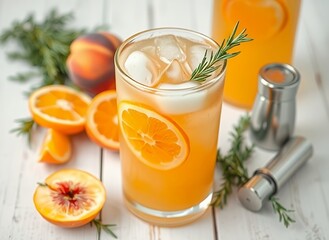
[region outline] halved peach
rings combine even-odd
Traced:
[[[63,169],[55,172],[46,178],[44,183],[41,184],[36,188],[33,199],[36,208],[43,218],[56,225],[69,228],[78,227],[87,224],[95,218],[102,208],[106,199],[105,189],[101,181],[89,173],[76,169]]]

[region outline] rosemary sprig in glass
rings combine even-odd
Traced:
[[[221,66],[217,63],[223,60],[231,58],[236,56],[241,53],[239,52],[228,53],[228,51],[244,42],[252,41],[252,39],[247,37],[246,29],[243,29],[236,37],[236,33],[240,22],[237,22],[233,29],[231,34],[227,40],[224,39],[219,47],[218,51],[214,55],[212,51],[208,60],[207,58],[208,52],[206,51],[203,58],[201,62],[198,66],[192,73],[190,80],[199,81],[205,81],[215,71]]]
[[[225,156],[221,154],[220,150],[218,150],[217,158],[217,162],[222,171],[223,178],[223,182],[220,187],[214,194],[212,205],[222,208],[226,205],[228,196],[232,193],[234,187],[239,187],[248,181],[249,177],[245,163],[251,156],[254,149],[254,145],[246,146],[244,137],[244,133],[248,128],[250,124],[250,118],[248,115],[240,117],[238,124],[233,128],[233,132],[231,132],[231,146],[228,152]],[[271,196],[269,200],[272,203],[273,211],[279,215],[279,222],[283,221],[283,224],[287,227],[292,223],[296,221],[288,214],[294,211],[286,208],[280,203],[278,198]]]

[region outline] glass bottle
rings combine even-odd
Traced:
[[[255,39],[251,42],[238,46],[241,53],[238,57],[230,59],[228,62],[224,92],[224,100],[233,105],[247,109],[251,109],[257,93],[258,73],[260,68],[265,65],[274,62],[278,62],[292,64],[293,51],[296,29],[298,21],[301,0],[214,0],[213,13],[213,22],[212,37],[220,43],[225,38],[227,39],[235,24],[239,21],[240,30],[246,27],[249,37]]]

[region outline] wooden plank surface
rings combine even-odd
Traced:
[[[120,239],[162,240],[237,239],[329,239],[329,78],[328,51],[329,28],[327,28],[329,5],[327,0],[303,1],[297,40],[294,64],[301,73],[302,81],[297,98],[297,116],[295,133],[310,139],[314,146],[314,155],[309,161],[279,192],[278,196],[286,206],[295,210],[293,216],[297,222],[287,229],[279,222],[270,205],[265,206],[261,212],[253,213],[243,208],[234,193],[229,199],[228,205],[223,209],[209,210],[201,219],[189,225],[177,228],[161,228],[146,223],[131,215],[123,205],[119,155],[108,150],[103,150],[90,141],[84,133],[73,137],[74,153],[72,160],[64,166],[52,166],[36,163],[39,146],[46,132],[41,129],[36,131],[30,149],[23,138],[19,138],[8,132],[16,126],[15,119],[28,117],[27,100],[22,93],[29,89],[29,85],[16,83],[8,80],[9,76],[30,69],[24,63],[9,62],[4,53],[16,49],[17,45],[12,42],[4,46],[0,46],[0,201],[0,239],[96,239],[96,229],[89,225],[76,229],[65,229],[54,226],[43,220],[33,206],[32,196],[37,183],[54,171],[63,167],[69,167],[83,169],[102,179],[107,191],[107,201],[101,215],[103,222],[118,224],[114,229]],[[23,20],[28,13],[33,12],[38,19],[42,19],[52,7],[56,7],[62,13],[73,11],[75,16],[72,26],[90,28],[107,23],[111,31],[123,39],[139,31],[153,27],[172,26],[189,28],[210,35],[212,0],[171,0],[167,1],[153,0],[104,0],[100,1],[82,0],[53,1],[31,0],[0,0],[0,32],[9,27],[14,20]],[[229,132],[232,126],[245,111],[224,104],[222,114],[219,146],[225,151],[229,146]],[[249,172],[263,165],[273,157],[275,153],[256,149],[254,156],[248,164]],[[113,239],[108,235],[102,233],[101,239]]]

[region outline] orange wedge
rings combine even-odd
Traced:
[[[117,106],[116,91],[112,90],[101,92],[101,93],[95,96],[88,108],[87,112],[86,125],[86,131],[89,138],[99,145],[106,148],[114,150],[119,150],[119,132],[117,112]]]
[[[70,159],[72,153],[72,149],[71,142],[69,136],[66,135],[56,131],[52,129],[47,129],[47,133],[42,145],[39,158],[39,162],[42,162],[56,164],[62,164],[66,162]]]
[[[142,162],[150,167],[161,170],[168,170],[176,167],[182,164],[187,159],[189,152],[189,142],[188,138],[184,132],[175,122],[164,116],[146,107],[128,102],[121,102],[119,105],[119,113],[120,129],[127,144],[131,150],[138,158]]]
[[[106,193],[102,182],[92,175],[84,171],[76,169],[64,169],[56,172],[47,177],[44,183],[40,184],[36,189],[34,194],[33,201],[36,208],[40,215],[48,221],[56,225],[69,228],[82,226],[88,223],[96,217],[104,205],[106,198]]]
[[[90,97],[83,93],[66,86],[60,85],[52,85],[50,86],[42,87],[33,92],[29,99],[29,108],[35,122],[44,127],[51,128],[66,134],[74,134],[84,130],[85,122],[85,117],[88,106],[91,100]]]

